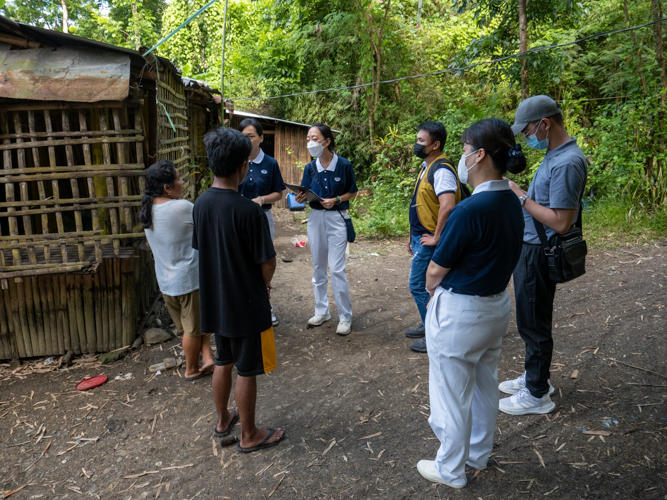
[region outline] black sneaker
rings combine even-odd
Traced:
[[[424,338],[425,336],[425,328],[423,324],[416,327],[409,329],[405,332],[405,336],[409,338],[413,338],[417,339]]]
[[[425,338],[416,341],[410,344],[410,347],[413,351],[421,353],[427,353],[427,347]]]

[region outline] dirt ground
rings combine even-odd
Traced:
[[[468,470],[468,486],[461,491],[424,481],[415,468],[418,459],[433,458],[439,445],[429,426],[428,357],[411,352],[403,332],[418,323],[418,313],[406,286],[410,262],[402,241],[363,240],[349,246],[348,273],[354,308],[353,333],[345,338],[335,335],[335,320],[315,330],[304,327],[314,310],[309,249],[294,248],[289,240],[306,229],[285,210],[276,210],[278,256],[293,258],[291,263],[279,262],[272,301],[281,324],[275,329],[279,368],[259,379],[258,420],[264,426],[284,428],[288,437],[277,447],[250,455],[238,454],[233,447],[221,448],[213,438],[214,412],[209,378],[186,383],[181,372],[170,371],[154,377],[147,367],[180,350],[180,339],[134,351],[122,361],[101,366],[91,358],[66,369],[23,375],[9,371],[8,363],[0,367],[0,495],[24,486],[12,499],[46,498],[191,499],[296,499],[355,498],[410,499],[563,498],[667,499],[667,375],[665,322],[667,247],[661,243],[619,250],[592,251],[586,276],[559,287],[556,297],[552,382],[557,409],[548,416],[499,416],[494,452],[486,471]],[[499,379],[514,378],[523,371],[524,346],[512,321],[505,337],[499,367]],[[108,375],[109,383],[88,392],[74,391],[75,382],[100,373]]]

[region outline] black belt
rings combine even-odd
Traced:
[[[496,295],[503,292],[501,292],[484,296],[478,294],[456,289],[452,287],[448,287],[444,285],[441,284],[440,286],[447,291],[451,292],[452,293],[464,295],[469,296],[490,297]]]

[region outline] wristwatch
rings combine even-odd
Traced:
[[[529,197],[525,194],[520,197],[519,198],[520,203],[522,207],[523,207],[525,203],[528,198]]]

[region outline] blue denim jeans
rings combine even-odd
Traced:
[[[423,325],[425,320],[427,310],[427,306],[430,299],[429,293],[425,290],[426,280],[426,272],[430,263],[436,247],[432,246],[422,246],[420,242],[421,236],[411,235],[411,247],[413,254],[411,265],[409,280],[409,289],[417,305]]]

